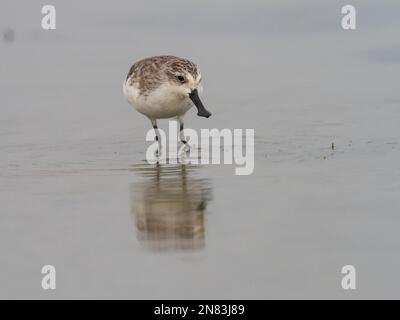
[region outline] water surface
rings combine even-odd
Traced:
[[[1,3],[0,80],[0,297],[5,298],[332,298],[399,298],[398,281],[400,237],[398,232],[400,219],[399,63],[400,45],[398,39],[400,4],[390,1],[352,1],[357,8],[358,29],[350,32],[340,29],[340,2],[292,1],[203,1],[196,4],[174,0],[150,2],[120,1],[113,3],[52,1],[57,10],[57,31],[40,30],[40,3],[36,1],[7,1]],[[190,58],[201,66],[205,91],[202,100],[213,115],[209,120],[197,117],[189,111],[186,122],[190,128],[255,128],[255,170],[251,176],[236,176],[234,165],[150,165],[145,162],[145,135],[151,123],[132,109],[122,97],[122,83],[131,64],[140,58],[160,54],[172,54]],[[349,292],[341,289],[341,266],[352,263],[357,269],[357,290]],[[55,265],[57,272],[57,290],[45,292],[41,287],[41,267],[46,264]],[[161,127],[167,129],[167,121],[161,121]]]

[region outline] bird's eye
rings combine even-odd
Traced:
[[[181,83],[184,83],[185,82],[185,78],[181,75],[178,75],[177,78]]]

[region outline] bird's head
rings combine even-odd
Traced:
[[[180,60],[172,63],[166,71],[167,77],[172,90],[178,95],[185,99],[189,98],[193,103],[197,107],[198,111],[197,115],[207,118],[211,116],[210,112],[206,110],[199,97],[199,93],[203,92],[203,88],[201,82],[201,75],[200,71],[196,65],[188,60]]]

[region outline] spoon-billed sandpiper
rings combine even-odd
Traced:
[[[191,108],[192,103],[196,106],[198,111],[197,115],[203,117],[207,118],[211,116],[210,112],[206,110],[201,101],[198,94],[202,92],[201,78],[201,74],[198,66],[189,60],[172,56],[157,56],[141,60],[133,64],[129,71],[123,86],[124,94],[128,101],[135,109],[149,118],[156,133],[156,139],[160,144],[160,137],[157,125],[157,119],[177,117],[180,125],[180,138],[184,144],[188,143],[183,135],[184,122],[183,120],[185,113]]]

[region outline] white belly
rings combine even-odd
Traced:
[[[136,110],[152,119],[170,118],[185,114],[192,106],[191,100],[187,97],[181,96],[176,94],[172,94],[167,85],[162,86],[156,89],[147,96],[141,95],[135,85],[131,86],[124,83],[124,94],[128,101]]]

